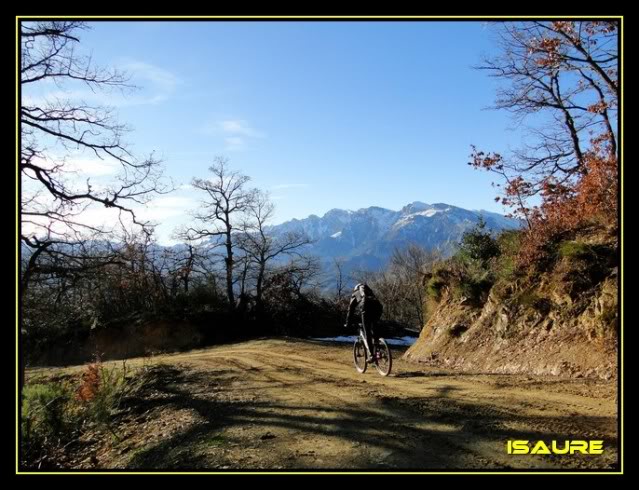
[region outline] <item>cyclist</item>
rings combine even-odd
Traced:
[[[345,328],[349,328],[355,321],[355,316],[356,312],[361,318],[365,338],[368,346],[369,354],[368,362],[372,362],[372,357],[374,341],[373,336],[373,326],[381,317],[383,311],[383,307],[381,303],[376,297],[371,288],[365,283],[358,283],[354,288],[352,293],[346,320]]]

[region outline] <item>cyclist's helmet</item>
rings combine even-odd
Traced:
[[[359,292],[364,296],[374,296],[374,295],[371,289],[367,284],[368,283],[358,283],[355,287],[353,291],[354,293]]]

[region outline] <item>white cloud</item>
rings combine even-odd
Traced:
[[[163,241],[169,238],[173,228],[187,217],[190,210],[197,206],[197,201],[190,197],[166,195],[158,197],[152,200],[145,205],[135,205],[130,207],[139,221],[149,221],[160,225],[158,231]],[[118,230],[120,226],[120,219],[128,228],[132,226],[131,214],[113,208],[107,208],[100,204],[93,203],[72,219],[75,223],[103,229]],[[22,226],[23,232],[39,234],[44,233],[47,227],[51,227],[54,232],[61,235],[68,232],[68,227],[63,223],[58,222],[52,223],[48,218],[30,218],[23,220]],[[132,203],[121,202],[125,206]],[[89,236],[90,230],[85,230]]]
[[[132,81],[135,85],[139,85],[143,91],[149,94],[145,96],[135,96],[127,100],[127,105],[148,104],[157,104],[166,100],[172,95],[177,87],[182,81],[176,75],[169,71],[149,63],[138,61],[130,61],[123,64],[121,68],[131,75]]]
[[[99,228],[105,231],[116,231],[120,225],[120,219],[127,225],[131,224],[130,214],[126,213],[120,213],[116,208],[107,208],[102,205],[94,203],[85,208],[78,208],[75,216],[69,217],[69,221],[73,223],[72,228],[63,221],[53,220],[43,216],[30,217],[24,217],[21,224],[22,232],[27,234],[42,235],[46,235],[48,229],[53,235],[61,237],[69,234],[73,234],[73,229],[77,230],[81,236],[89,237],[93,234],[89,228],[82,228],[82,226]],[[45,195],[42,200],[45,207],[47,201],[51,201]]]
[[[80,158],[67,159],[64,165],[64,169],[85,177],[100,177],[118,174],[121,167],[119,163],[113,160],[109,160]]]
[[[237,136],[242,136],[254,138],[263,138],[265,135],[261,132],[254,129],[247,121],[243,120],[225,120],[218,123],[219,127],[221,128],[224,133]]]
[[[84,156],[84,152],[75,152],[66,157],[51,153],[43,157],[37,154],[33,159],[33,163],[45,169],[52,169],[59,166],[58,176],[76,182],[84,183],[88,177],[103,177],[117,175],[121,169],[121,165],[117,160],[110,158],[101,159],[94,156]]]
[[[145,80],[158,89],[168,92],[174,90],[180,82],[180,79],[175,75],[169,71],[149,63],[137,61],[130,61],[122,65],[121,68],[132,75],[136,80]]]
[[[138,213],[140,217],[146,220],[160,221],[170,217],[187,216],[188,211],[196,207],[197,201],[193,198],[178,196],[164,196],[151,200],[146,206],[139,209]]]
[[[241,150],[245,148],[250,140],[254,139],[265,138],[265,133],[254,128],[245,120],[237,119],[228,119],[206,124],[200,130],[201,133],[209,135],[223,135],[227,151]]]

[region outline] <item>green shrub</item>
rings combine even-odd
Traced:
[[[110,428],[110,421],[117,410],[123,397],[127,392],[129,388],[126,381],[126,368],[120,369],[116,367],[108,368],[100,365],[99,372],[99,386],[91,400],[86,404],[86,418],[99,426]]]
[[[21,444],[22,460],[26,462],[41,461],[42,456],[70,439],[78,426],[78,413],[73,404],[73,390],[68,384],[51,382],[27,385],[23,387],[21,414]]]
[[[578,241],[565,241],[560,243],[558,249],[558,253],[561,258],[575,259],[580,260],[592,260],[596,259],[596,252],[593,246],[589,244]]]
[[[455,299],[465,298],[471,302],[479,305],[484,302],[490,289],[494,283],[494,274],[491,268],[491,262],[498,254],[497,241],[491,237],[489,233],[483,231],[485,224],[481,220],[477,227],[464,235],[459,251],[449,259],[438,264],[426,284],[426,292],[428,297],[438,301],[441,299],[441,293],[444,287],[449,287],[452,295]]]
[[[77,436],[84,428],[93,426],[102,429],[108,429],[117,439],[117,435],[111,425],[124,397],[132,393],[145,382],[145,370],[133,377],[127,377],[126,364],[123,368],[115,367],[108,368],[97,363],[88,365],[78,386],[76,381],[41,381],[24,385],[21,412],[21,459],[24,465],[30,467],[46,459],[55,460],[55,451]]]
[[[557,257],[566,261],[569,269],[565,279],[573,283],[574,292],[586,291],[599,283],[609,275],[618,262],[616,249],[614,247],[598,244],[593,244],[585,243],[581,241],[574,240],[560,242],[557,247],[556,252]]]
[[[453,297],[457,299],[464,298],[472,303],[472,304],[479,305],[483,304],[492,285],[492,281],[486,279],[480,280],[474,280],[470,278],[465,278],[453,285],[452,290]]]
[[[511,281],[521,272],[518,266],[517,258],[521,241],[521,232],[516,230],[508,230],[501,233],[497,238],[497,242],[499,250],[499,254],[492,263],[492,269],[496,280]]]
[[[476,226],[463,234],[459,250],[457,254],[464,262],[477,262],[483,266],[487,265],[489,260],[499,255],[500,249],[497,241],[486,228],[486,223],[481,217]]]
[[[497,243],[499,250],[500,255],[512,255],[517,254],[520,248],[521,244],[521,231],[517,230],[504,230],[498,235],[497,239]]]
[[[445,276],[441,271],[430,281],[428,292],[434,295],[441,289],[442,283],[435,278],[441,278],[445,284],[449,285],[455,298],[465,298],[479,305],[486,299],[488,292],[494,283],[495,279],[493,264],[498,258],[500,254],[499,242],[486,229],[486,225],[483,219],[480,219],[477,225],[472,229],[463,234],[457,253],[447,261],[443,267],[447,271]]]
[[[426,288],[427,294],[431,298],[437,300],[441,299],[442,290],[446,285],[446,281],[439,276],[435,275],[428,281]]]
[[[509,256],[502,256],[495,262],[494,267],[494,275],[497,280],[503,280],[507,281],[512,280],[517,276],[519,272],[519,268],[515,257]]]

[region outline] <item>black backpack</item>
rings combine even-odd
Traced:
[[[376,319],[376,320],[380,318],[383,312],[383,306],[377,298],[370,287],[365,284],[362,286],[364,295],[362,309],[367,312],[370,316]]]
[[[375,298],[375,295],[372,290],[367,284],[363,284],[361,287],[363,290],[364,295],[366,298],[371,297]]]

